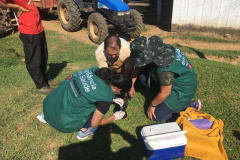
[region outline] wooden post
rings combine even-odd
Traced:
[[[157,0],[157,24],[159,25],[160,24],[161,14],[161,0]]]

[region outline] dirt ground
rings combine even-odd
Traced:
[[[206,43],[197,41],[189,40],[183,40],[170,38],[166,38],[165,40],[164,38],[164,43],[171,44],[178,44],[182,46],[185,46],[193,48],[206,49],[229,50],[240,50],[240,45],[238,44],[233,44],[213,43]],[[50,20],[43,20],[42,19],[45,30],[50,30],[60,32],[58,33],[64,34],[70,37],[79,41],[93,45],[96,45],[89,39],[88,34],[86,27],[86,23],[84,21],[82,24],[83,29],[78,30],[80,31],[74,32],[68,32],[64,30],[61,26],[60,22],[56,19],[52,19]],[[158,27],[154,25],[148,25],[148,24],[144,26],[147,28],[147,31],[142,32],[141,36],[144,36],[149,37],[153,35],[158,35],[165,36],[177,34],[175,33],[167,32],[162,30]],[[238,58],[233,60],[226,58],[221,57],[221,58],[213,56],[208,56],[204,55],[207,60],[211,60],[223,62],[228,63],[235,65],[240,66],[240,55]],[[120,33],[119,36],[126,39],[126,40],[130,42],[134,39],[130,39],[127,35],[123,34]],[[198,55],[185,53],[188,57],[199,58],[200,58]]]

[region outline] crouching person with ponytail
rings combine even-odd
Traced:
[[[127,74],[123,73],[117,73],[116,71],[106,68],[101,68],[93,67],[75,73],[70,76],[58,87],[53,91],[44,99],[43,104],[43,112],[39,115],[37,117],[38,120],[44,123],[48,123],[52,127],[58,131],[65,133],[77,132],[77,138],[81,140],[86,138],[90,135],[95,134],[100,131],[102,125],[105,125],[116,120],[120,120],[124,117],[125,113],[124,111],[116,111],[113,115],[109,117],[103,118],[112,103],[115,96],[116,95],[128,92],[131,88],[132,84],[132,80]]]

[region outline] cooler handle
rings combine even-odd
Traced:
[[[166,135],[167,134],[167,136],[171,136],[174,135],[187,133],[186,129],[185,131],[179,131],[175,132],[161,134],[155,135],[144,137],[144,138],[149,140],[150,139],[154,138],[158,138],[166,136]]]

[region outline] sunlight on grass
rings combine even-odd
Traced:
[[[143,26],[141,27],[143,27],[142,31],[145,32],[147,32],[149,30],[144,23]]]
[[[126,159],[139,160],[146,159],[143,152],[140,131],[143,126],[157,123],[150,120],[146,117],[146,108],[153,97],[148,89],[138,84],[136,88],[136,96],[129,100],[129,105],[127,109],[128,116],[125,120],[116,121],[108,125],[104,126],[102,131],[95,136],[90,137],[86,140],[80,141],[76,139],[76,133],[62,133],[58,132],[46,124],[41,123],[35,118],[42,110],[42,105],[45,95],[36,94],[34,85],[26,69],[24,61],[21,60],[24,56],[22,44],[17,35],[12,35],[5,38],[0,38],[0,55],[1,59],[0,72],[2,79],[0,86],[0,101],[1,105],[0,122],[0,129],[1,133],[0,140],[0,159],[84,159],[88,160],[97,159]],[[239,159],[240,151],[240,143],[238,134],[240,130],[239,120],[240,114],[239,102],[240,92],[239,94],[240,86],[239,80],[240,74],[240,67],[229,64],[200,59],[189,58],[196,72],[198,81],[198,90],[194,99],[201,99],[203,105],[202,110],[212,115],[216,118],[222,119],[225,124],[223,134],[224,137],[223,144],[229,159]],[[97,65],[94,55],[95,50],[97,47],[79,42],[68,37],[51,31],[46,31],[49,53],[48,69],[51,76],[58,81],[62,81],[71,74],[79,70]],[[113,104],[106,116],[113,114]],[[190,157],[185,157],[182,159],[191,160],[195,159]],[[184,46],[180,49],[184,50]],[[197,51],[203,52],[201,49]]]
[[[208,36],[195,35],[193,34],[191,35],[180,35],[172,36],[172,38],[187,39],[192,40],[205,42],[212,43],[240,43],[240,40],[229,40],[221,38],[217,38]]]
[[[240,55],[240,51],[236,50],[237,51],[229,50],[216,50],[202,49],[194,48],[178,45],[172,45],[175,47],[179,49],[185,53],[200,55],[204,56],[207,55],[205,56],[210,56],[210,55],[212,56],[228,58],[233,59],[237,59]]]

